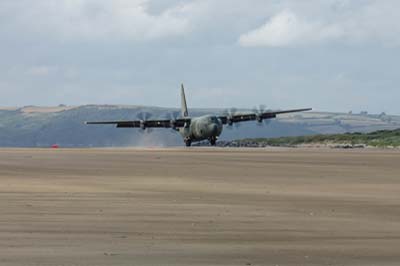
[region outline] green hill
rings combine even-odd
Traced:
[[[233,141],[233,145],[244,146],[294,146],[314,144],[347,147],[345,146],[352,147],[356,146],[361,147],[400,147],[400,129],[394,130],[384,130],[367,133],[358,133],[332,134],[322,134],[306,136],[289,137],[271,138],[267,138],[245,139]]]

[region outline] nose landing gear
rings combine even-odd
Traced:
[[[185,139],[185,142],[184,140],[186,147],[190,147],[192,143],[191,139]]]

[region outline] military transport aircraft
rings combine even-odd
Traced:
[[[300,112],[313,110],[311,108],[280,111],[263,110],[263,108],[250,113],[237,113],[234,111],[227,112],[227,114],[221,115],[207,115],[199,117],[189,117],[184,88],[182,83],[181,90],[181,117],[177,118],[156,120],[149,120],[142,116],[139,120],[127,121],[86,122],[85,123],[89,125],[116,125],[117,128],[139,128],[144,131],[148,128],[170,128],[181,133],[186,146],[191,146],[192,142],[196,142],[205,140],[209,141],[211,145],[215,146],[218,138],[221,134],[223,129],[223,125],[231,126],[236,123],[248,121],[257,121],[260,125],[265,120],[274,118],[280,114]]]

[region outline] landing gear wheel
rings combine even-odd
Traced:
[[[216,146],[216,141],[218,140],[214,137],[213,136],[210,140],[210,144],[213,146]]]
[[[185,140],[186,147],[190,147],[192,143],[192,141],[190,140]]]

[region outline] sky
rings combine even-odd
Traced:
[[[311,107],[319,111],[360,112],[382,113],[400,114],[400,74],[400,22],[398,14],[400,0],[390,0],[198,0],[0,0],[0,106],[108,104],[119,104],[179,107],[179,85],[184,82],[187,92],[188,104],[192,107],[252,108],[262,103],[272,109]]]

